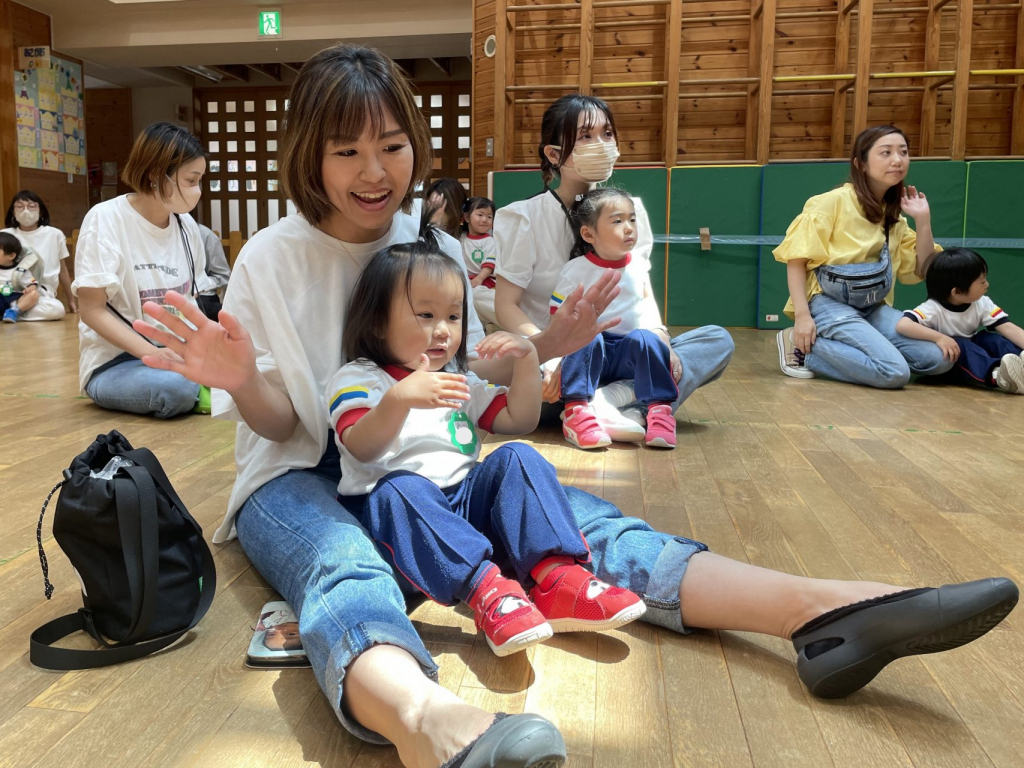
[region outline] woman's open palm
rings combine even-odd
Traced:
[[[248,333],[230,313],[221,310],[218,323],[210,320],[193,304],[176,292],[168,291],[163,298],[166,304],[178,310],[196,329],[191,328],[180,318],[153,302],[147,302],[143,308],[145,313],[169,329],[169,333],[140,320],[134,322],[133,327],[141,334],[173,351],[181,358],[181,362],[158,356],[146,356],[141,359],[148,366],[178,373],[199,384],[228,391],[235,391],[251,380],[257,371],[255,349]]]

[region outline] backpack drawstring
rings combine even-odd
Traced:
[[[43,504],[36,531],[37,542],[39,558],[44,580],[44,587],[45,595],[47,600],[51,599],[54,588],[48,577],[48,563],[42,542],[42,531],[43,521],[47,507],[53,494],[62,487],[65,481],[61,481],[52,488]]]

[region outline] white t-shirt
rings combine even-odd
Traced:
[[[341,434],[380,402],[385,393],[411,372],[397,366],[380,367],[371,361],[362,359],[344,365],[333,378],[325,392],[328,409],[328,420],[340,452],[342,477],[337,492],[344,497],[368,494],[382,477],[397,470],[411,471],[429,480],[441,488],[447,488],[463,481],[478,459],[481,445],[481,432],[490,432],[495,418],[507,405],[506,388],[490,385],[470,372],[466,375],[471,399],[459,408],[411,409],[396,440],[381,457],[371,463],[364,463],[352,456],[341,440]]]
[[[174,290],[192,300],[193,274],[197,289],[201,292],[211,283],[205,272],[205,254],[197,225],[190,215],[181,215],[180,220],[194,260],[190,263],[177,221],[172,215],[168,226],[162,229],[152,224],[132,207],[126,194],[94,206],[89,210],[83,221],[76,247],[75,274],[72,291],[77,297],[80,288],[105,288],[108,302],[128,321],[140,319],[157,327],[163,327],[142,312],[142,304],[148,300],[162,305],[167,290]],[[80,320],[80,385],[83,390],[95,370],[124,351],[110,343]]]
[[[464,233],[461,237],[461,241],[465,266],[471,279],[477,276],[483,267],[488,266],[493,270],[496,265],[496,242],[492,234],[482,235],[471,235]],[[487,287],[493,287],[493,276],[485,282],[492,283]]]
[[[498,252],[498,264],[495,274],[524,289],[520,307],[534,325],[542,330],[546,328],[550,319],[549,304],[562,268],[569,259],[575,240],[566,210],[557,194],[551,189],[526,200],[518,201],[496,211],[493,230]],[[637,242],[633,250],[633,257],[649,263],[653,244],[653,238],[650,223],[641,199],[632,196],[637,220]]]
[[[31,231],[14,228],[0,230],[16,236],[23,245],[32,249],[40,259],[41,265],[39,283],[52,295],[56,295],[59,280],[60,262],[69,256],[65,234],[60,230],[51,226],[40,226],[36,229]]]
[[[24,292],[26,288],[34,283],[38,283],[38,277],[42,267],[37,255],[29,249],[24,249],[17,264],[13,266],[0,269],[0,294],[7,295]]]
[[[244,246],[234,266],[223,305],[250,334],[257,353],[257,366],[272,386],[287,393],[300,420],[291,438],[281,443],[257,436],[244,422],[229,394],[221,390],[212,391],[213,416],[240,421],[236,436],[237,477],[223,523],[213,537],[219,543],[235,537],[234,515],[255,489],[290,470],[317,466],[328,445],[329,431],[324,419],[328,409],[323,395],[332,378],[345,362],[342,350],[342,335],[350,294],[363,268],[375,253],[388,245],[415,241],[418,237],[419,219],[398,212],[387,235],[369,244],[343,244],[312,226],[299,214],[291,215],[256,233]],[[470,301],[467,346],[471,351],[483,337],[483,330]],[[443,251],[462,266],[461,247],[457,241],[443,233],[440,238]]]
[[[984,328],[992,328],[1010,321],[1008,315],[986,295],[976,301],[953,310],[932,299],[926,301],[913,310],[904,311],[904,316],[940,333],[951,337],[970,338]]]
[[[582,257],[569,260],[563,268],[555,288],[550,298],[549,314],[554,314],[569,293],[581,284],[587,289],[595,283],[607,269],[611,268],[621,272],[620,293],[600,316],[599,321],[618,316],[622,318],[620,323],[607,332],[623,336],[636,329],[652,330],[664,327],[654,298],[649,279],[650,264],[645,260],[635,259],[631,253],[619,261],[605,261],[592,252]]]

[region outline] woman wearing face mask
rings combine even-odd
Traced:
[[[156,348],[131,327],[134,320],[156,323],[141,311],[143,302],[163,303],[164,294],[171,289],[195,302],[195,296],[208,287],[202,238],[195,222],[188,214],[199,201],[206,162],[204,151],[198,140],[184,129],[164,122],[146,127],[134,144],[122,178],[136,191],[96,205],[85,215],[76,250],[76,278],[71,287],[80,305],[80,386],[99,407],[166,418],[199,408],[200,387],[177,373],[149,368],[140,361],[146,354],[180,360],[170,349]],[[208,390],[203,393],[208,408]]]
[[[19,319],[25,321],[59,320],[65,316],[64,305],[56,298],[58,282],[64,289],[72,312],[78,313],[77,301],[71,292],[71,282],[65,261],[69,254],[64,233],[59,229],[50,225],[49,211],[41,198],[30,190],[23,190],[15,195],[8,209],[4,222],[5,229],[0,231],[8,232],[18,238],[24,247],[31,249],[38,257],[42,264],[39,299],[36,305],[21,315]]]
[[[780,367],[785,374],[795,378],[813,378],[817,372],[835,380],[882,388],[900,388],[909,381],[911,373],[931,375],[947,372],[953,365],[935,343],[903,336],[895,330],[902,313],[892,307],[895,277],[905,284],[920,283],[938,247],[933,241],[928,201],[914,187],[904,185],[910,162],[907,139],[901,130],[892,126],[877,126],[862,131],[853,142],[849,181],[838,189],[810,198],[774,252],[776,259],[786,264],[791,298],[783,311],[795,321],[795,327],[781,331],[777,338]],[[915,219],[916,233],[901,212]]]
[[[576,241],[568,212],[578,197],[608,179],[619,155],[613,115],[605,101],[595,97],[573,94],[561,98],[544,112],[538,150],[545,187],[540,194],[497,210],[493,224],[497,246],[495,309],[499,325],[530,337],[544,363],[545,400],[556,402],[559,391],[558,358],[546,350],[562,342],[548,331],[552,316],[549,307],[553,289]],[[729,334],[718,326],[706,326],[670,339],[664,326],[657,331],[671,347],[672,372],[680,390],[673,411],[697,388],[720,377],[731,357],[735,346]],[[645,436],[645,414],[635,406],[632,387],[619,381],[598,392],[593,401],[599,422],[613,440],[642,441]],[[649,218],[641,200],[633,197],[638,231],[632,258],[649,264],[653,243]],[[575,292],[564,301],[558,312],[571,312],[584,305]],[[613,317],[598,327],[601,333],[619,321]],[[558,189],[552,190],[549,184],[558,178]],[[616,408],[626,409],[621,416]],[[618,279],[609,273],[608,280]]]

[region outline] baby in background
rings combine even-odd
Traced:
[[[1008,393],[1024,394],[1024,330],[1010,322],[1008,315],[986,295],[989,288],[987,264],[982,256],[968,248],[950,248],[936,255],[926,275],[927,300],[915,309],[906,311],[897,324],[897,331],[906,337],[933,341],[943,350],[945,357],[956,364],[946,376],[953,382],[998,389]]]

